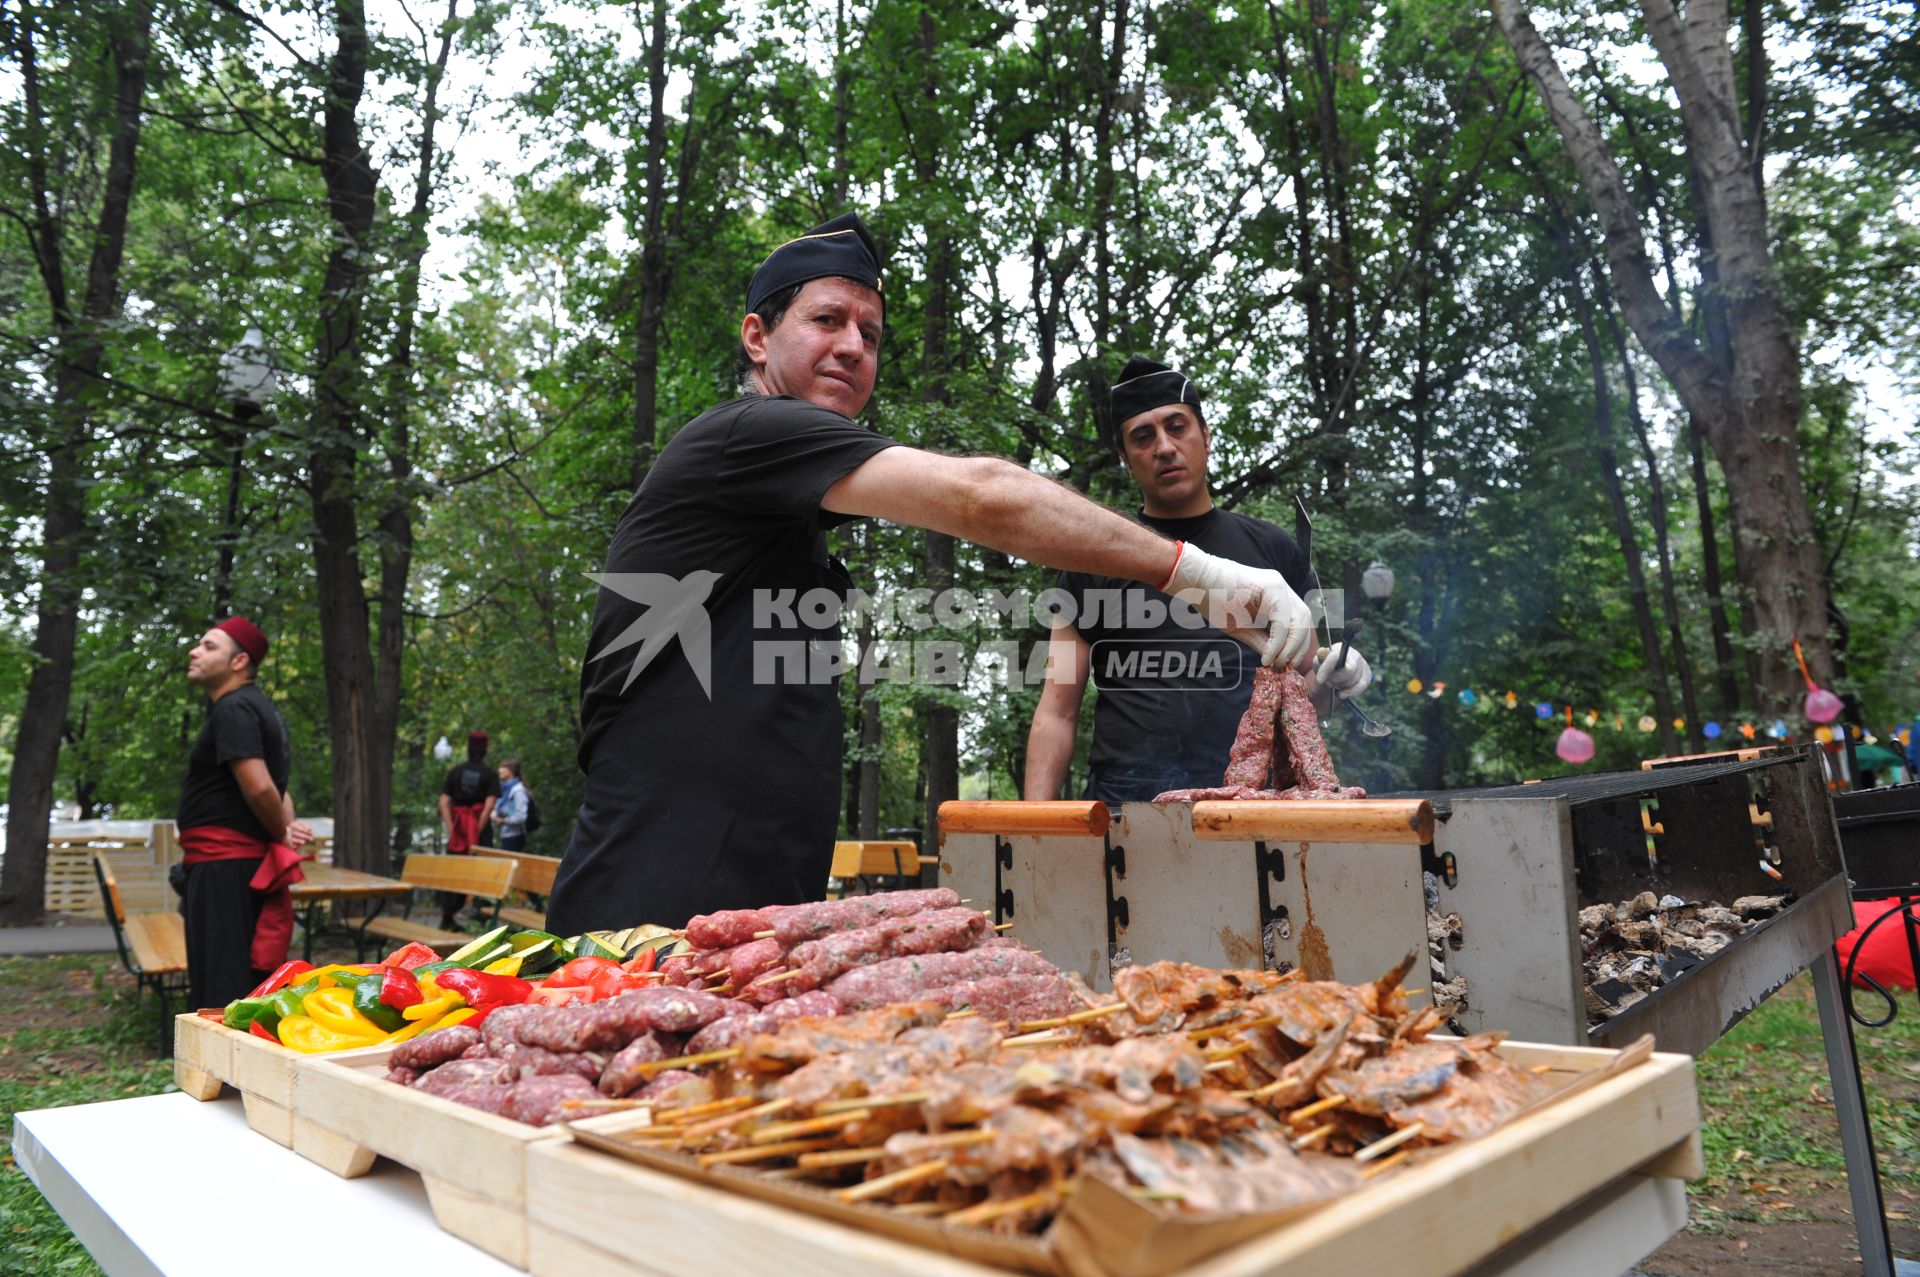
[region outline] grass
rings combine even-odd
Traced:
[[[0,1274],[95,1274],[101,1271],[13,1159],[10,1151],[13,1116],[18,1111],[153,1094],[172,1089],[171,1064],[157,1046],[156,1009],[151,996],[137,1003],[132,986],[110,954],[0,959],[0,1118],[9,1149],[0,1165]]]
[[[1823,1192],[1845,1194],[1844,1171],[1811,983],[1803,976],[1766,1001],[1697,1061],[1707,1176],[1690,1188],[1694,1231],[1712,1235],[1732,1221],[1773,1224],[1809,1218],[1803,1204]],[[0,959],[0,1120],[9,1143],[16,1111],[171,1091],[171,1062],[157,1050],[153,999],[138,999],[112,955]],[[1907,992],[1894,1023],[1875,1030],[1856,1026],[1856,1040],[1890,1213],[1897,1218],[1920,1196],[1920,1004]],[[0,1167],[0,1274],[94,1274],[100,1271],[8,1153]],[[1862,994],[1862,1010],[1879,1013],[1878,999]]]
[[[1728,1219],[1756,1222],[1790,1222],[1814,1217],[1804,1204],[1822,1192],[1845,1192],[1844,1164],[1811,981],[1804,975],[1764,1002],[1697,1061],[1707,1176],[1691,1187],[1696,1231],[1714,1233]],[[1896,1019],[1881,1028],[1853,1027],[1884,1192],[1891,1217],[1903,1217],[1920,1190],[1920,1005],[1911,992],[1904,992]],[[1856,995],[1863,1014],[1884,1014],[1884,1004],[1868,990]]]

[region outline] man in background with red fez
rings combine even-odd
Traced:
[[[484,763],[490,741],[488,733],[475,729],[468,735],[468,760],[451,769],[444,782],[439,807],[446,836],[446,851],[451,854],[465,854],[477,843],[490,822],[495,804],[501,792],[497,772]],[[453,929],[458,911],[468,898],[457,893],[443,892],[440,896],[443,929]]]
[[[293,924],[290,884],[302,880],[297,849],[313,836],[306,822],[295,819],[288,791],[290,748],[285,723],[254,681],[268,650],[268,637],[245,616],[233,616],[206,632],[189,652],[188,681],[208,693],[210,708],[191,752],[176,819],[186,872],[183,904],[192,1006],[221,1006],[244,995],[286,960]]]

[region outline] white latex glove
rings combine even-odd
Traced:
[[[1253,567],[1209,554],[1190,543],[1183,543],[1171,577],[1162,591],[1173,596],[1192,590],[1204,592],[1195,606],[1214,625],[1258,651],[1263,665],[1283,668],[1297,664],[1314,643],[1315,633],[1310,610],[1277,570]]]
[[[1360,654],[1349,646],[1344,654],[1340,668],[1334,669],[1334,653],[1339,650],[1336,644],[1334,648],[1320,647],[1316,653],[1315,680],[1319,688],[1333,690],[1337,699],[1350,699],[1359,695],[1371,685],[1372,675],[1369,665]]]

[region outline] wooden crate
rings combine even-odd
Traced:
[[[240,1092],[249,1128],[344,1178],[363,1176],[371,1167],[375,1154],[356,1144],[339,1140],[326,1130],[305,1124],[299,1115],[297,1063],[308,1056],[190,1012],[176,1016],[174,1078],[179,1089],[197,1100],[211,1101],[228,1085]],[[373,1059],[383,1064],[390,1048],[373,1047],[337,1054],[334,1058]]]
[[[369,1163],[375,1155],[385,1156],[421,1174],[437,1222],[443,1229],[509,1263],[525,1269],[528,1262],[525,1165],[530,1147],[565,1139],[563,1129],[533,1127],[386,1081],[388,1049],[299,1057],[297,1068],[296,1151],[301,1133],[338,1145],[356,1147]]]
[[[1572,1209],[1639,1176],[1679,1181],[1702,1174],[1692,1062],[1686,1055],[1660,1054],[1579,1088],[1570,1084],[1612,1066],[1621,1052],[1508,1043],[1503,1052],[1521,1066],[1550,1065],[1549,1077],[1569,1085],[1567,1094],[1477,1141],[1433,1152],[1320,1209],[1208,1254],[1190,1225],[1140,1234],[1117,1246],[1119,1229],[1066,1226],[1050,1257],[1054,1270],[1073,1274],[1177,1272],[1202,1277],[1347,1277],[1363,1255],[1365,1269],[1437,1277],[1468,1272],[1504,1244],[1534,1229],[1550,1234],[1555,1217],[1573,1219]],[[991,1277],[1009,1270],[980,1260],[994,1247],[969,1248],[966,1231],[894,1216],[880,1207],[841,1208],[836,1214],[866,1213],[876,1231],[808,1213],[818,1198],[762,1176],[749,1195],[738,1190],[743,1172],[692,1179],[566,1141],[545,1141],[529,1149],[526,1163],[531,1271],[538,1277],[577,1273],[585,1260],[605,1274],[655,1277],[697,1269],[780,1272],[785,1277],[862,1277],[869,1274],[911,1274],[915,1277]],[[634,1112],[593,1119],[593,1133],[611,1135],[645,1120]]]

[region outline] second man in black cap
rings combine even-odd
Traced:
[[[826,551],[825,531],[859,517],[881,518],[948,533],[1039,563],[1233,601],[1232,634],[1269,663],[1298,661],[1314,641],[1309,611],[1281,572],[1222,559],[1106,511],[1063,486],[1002,459],[946,456],[902,446],[855,423],[873,393],[884,314],[879,257],[867,228],[849,213],[778,247],[753,276],[740,329],[743,395],[692,420],[663,450],[620,520],[606,559],[582,680],[582,763],[587,791],[549,903],[548,926],[562,935],[647,921],[675,926],[697,912],[819,899],[826,885],[842,790],[841,695],[830,672],[840,644],[839,618],[793,602],[848,593],[850,577]],[[774,656],[798,649],[828,673],[798,680]]]
[[[1237,726],[1251,699],[1253,679],[1242,647],[1155,587],[1109,573],[1067,571],[1058,584],[1076,600],[1076,623],[1053,631],[1052,664],[1067,674],[1045,686],[1030,728],[1024,794],[1029,801],[1058,798],[1072,758],[1080,705],[1089,679],[1098,687],[1085,797],[1112,803],[1150,800],[1160,792],[1220,785]],[[1209,487],[1210,438],[1199,391],[1184,373],[1136,355],[1111,387],[1112,444],[1142,493],[1141,521],[1163,534],[1234,561],[1273,569],[1301,596],[1316,586],[1306,555],[1287,531],[1214,506]],[[1365,661],[1349,648],[1338,671],[1324,654],[1315,669],[1316,682],[1344,698],[1360,694],[1372,679]]]

